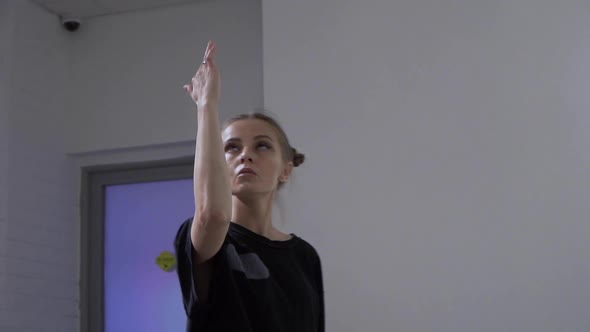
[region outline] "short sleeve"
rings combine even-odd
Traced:
[[[175,238],[174,245],[177,263],[177,272],[181,288],[185,311],[187,315],[191,312],[190,308],[191,302],[197,302],[196,289],[193,280],[193,268],[192,245],[190,237],[190,233],[192,218],[185,221],[178,230]]]
[[[323,279],[322,266],[320,257],[316,250],[313,246],[307,244],[308,250],[308,254],[311,259],[311,265],[314,284],[319,298],[318,326],[317,331],[321,332],[325,332],[325,311]]]
[[[191,236],[192,217],[183,222],[178,230],[174,242],[177,264],[177,273],[181,288],[185,312],[190,321],[201,321],[206,318],[209,305],[205,303],[200,302],[196,292],[195,273],[198,273],[193,261],[194,257]]]
[[[316,251],[316,265],[315,269],[316,273],[316,280],[318,287],[318,292],[320,305],[319,306],[320,311],[319,316],[319,321],[318,332],[325,332],[325,309],[324,296],[323,277],[322,272],[321,261],[319,256]]]
[[[302,251],[303,257],[302,259],[306,262],[305,266],[309,274],[309,278],[312,280],[314,289],[318,296],[317,319],[317,329],[314,331],[325,332],[325,312],[324,291],[322,267],[320,256],[314,247],[306,241],[303,241]]]

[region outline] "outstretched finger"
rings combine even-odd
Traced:
[[[216,55],[217,51],[217,45],[214,43],[213,43],[210,51],[209,54],[208,60],[213,64],[215,64]]]
[[[212,46],[212,42],[210,40],[207,45],[207,46],[203,59],[203,63],[206,63],[209,57],[210,51]]]

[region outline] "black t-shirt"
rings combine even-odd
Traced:
[[[207,303],[200,302],[196,292],[194,272],[199,273],[193,262],[193,249],[190,233],[192,218],[188,218],[180,227],[174,241],[177,260],[177,271],[183,295],[184,306],[187,316],[187,332],[207,332],[211,331],[254,332],[324,332],[324,300],[322,276],[320,259],[315,249],[307,242],[293,234],[291,239],[284,241],[273,241],[231,221],[223,246],[211,259],[212,268]]]

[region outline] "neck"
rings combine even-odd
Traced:
[[[273,194],[267,194],[263,195],[258,195],[247,197],[232,196],[232,221],[247,228],[260,235],[267,237],[271,237],[273,228],[272,221],[272,211],[274,196]]]

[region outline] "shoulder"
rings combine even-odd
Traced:
[[[308,275],[311,280],[313,280],[319,292],[322,292],[323,287],[322,285],[323,281],[322,272],[322,264],[319,253],[313,245],[307,241],[299,237],[298,238],[299,244],[296,246],[297,248],[299,259],[303,269]]]
[[[318,252],[314,246],[309,242],[302,238],[298,236],[297,235],[297,240],[298,242],[296,247],[298,252],[310,259],[319,263],[320,259],[320,256]]]

